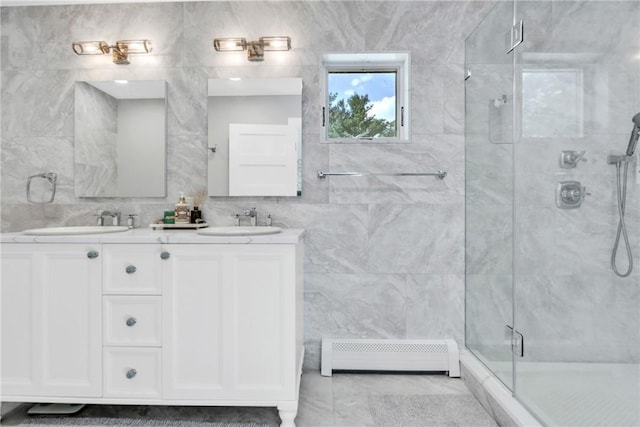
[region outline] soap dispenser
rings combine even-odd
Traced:
[[[180,192],[180,196],[175,208],[175,223],[178,224],[190,223],[190,217],[189,206],[186,202],[183,192]]]

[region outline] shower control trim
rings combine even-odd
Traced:
[[[585,162],[588,160],[584,156],[586,152],[584,150],[579,152],[572,150],[564,150],[560,152],[559,163],[560,168],[567,169],[575,168],[580,160]]]
[[[586,192],[586,188],[578,181],[561,181],[556,188],[556,204],[559,209],[572,209],[579,208],[586,196],[591,195],[591,193]]]

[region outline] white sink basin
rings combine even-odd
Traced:
[[[229,227],[211,227],[198,230],[198,234],[210,236],[244,236],[265,235],[281,233],[282,229],[278,227],[268,226],[231,226]]]
[[[129,228],[125,226],[65,226],[61,227],[52,227],[26,230],[21,233],[28,235],[48,236],[61,235],[72,235],[95,234],[101,234],[127,231]]]

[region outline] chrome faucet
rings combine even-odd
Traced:
[[[245,210],[244,211],[244,216],[246,216],[250,217],[250,225],[253,226],[257,226],[258,219],[258,215],[257,210],[254,206],[253,208]]]
[[[104,226],[104,217],[111,217],[113,226],[119,226],[120,224],[120,213],[117,209],[112,212],[111,211],[99,210],[97,214],[96,213],[97,219],[97,225],[100,226]]]

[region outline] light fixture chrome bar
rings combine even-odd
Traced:
[[[344,172],[334,173],[330,172],[318,171],[317,175],[319,179],[323,179],[327,176],[435,176],[437,179],[442,180],[447,176],[447,172],[442,170],[438,170],[437,172],[429,172],[407,173],[383,173],[385,172],[378,173],[356,172]]]
[[[129,64],[128,55],[133,54],[150,53],[152,50],[151,41],[145,39],[141,40],[119,40],[113,46],[104,41],[82,41],[72,43],[72,50],[78,55],[91,55],[112,54],[112,59],[115,64],[124,65]]]

